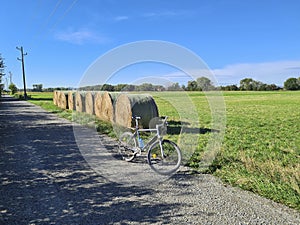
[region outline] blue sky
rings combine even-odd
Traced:
[[[46,87],[55,87],[59,86],[76,87],[79,83],[85,72],[96,59],[107,52],[121,45],[137,41],[148,40],[160,40],[175,43],[190,50],[202,58],[215,75],[219,84],[238,84],[242,78],[250,77],[263,82],[281,85],[288,77],[300,77],[300,1],[294,0],[279,1],[263,0],[258,1],[218,0],[123,0],[13,0],[1,2],[1,19],[0,52],[5,59],[7,75],[10,70],[13,75],[13,82],[22,89],[21,63],[15,58],[20,57],[20,52],[16,50],[16,46],[22,46],[28,54],[25,58],[26,80],[28,87],[41,83]],[[173,82],[179,81],[184,84],[187,80],[180,80],[180,71],[167,65],[163,65],[155,63],[141,63],[122,70],[112,79],[107,83],[128,83],[146,76],[173,77]]]

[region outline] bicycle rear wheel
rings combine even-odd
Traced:
[[[169,175],[176,172],[180,166],[181,160],[181,152],[179,148],[174,142],[165,139],[160,142],[156,142],[150,146],[147,157],[148,157],[148,162],[151,168],[156,172],[162,175]]]
[[[119,147],[119,153],[125,161],[132,161],[136,154],[137,144],[137,142],[135,137],[132,133],[128,132],[126,132],[122,134],[119,139],[119,144],[118,149]]]

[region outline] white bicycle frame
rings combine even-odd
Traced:
[[[150,148],[149,147],[153,144],[158,141],[160,146],[162,156],[164,155],[163,152],[162,143],[163,135],[161,131],[160,133],[160,128],[162,128],[167,125],[166,123],[167,117],[165,117],[162,123],[163,124],[156,125],[156,128],[154,129],[140,129],[138,120],[142,118],[140,117],[133,117],[134,120],[135,118],[135,128],[131,128],[134,129],[133,137],[136,138],[137,138],[138,143],[136,144],[138,145],[137,147],[139,152],[136,154],[141,155],[142,151],[147,151],[145,150]],[[139,141],[141,137],[140,136],[140,132],[156,132],[155,136],[148,141],[145,145],[141,147]]]

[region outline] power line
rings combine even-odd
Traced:
[[[58,23],[62,21],[69,12],[74,6],[78,0],[74,0],[65,11],[64,13],[57,21],[53,26],[52,29],[54,29],[57,25]]]
[[[62,2],[62,0],[58,0],[54,8],[46,20],[46,21],[44,25],[44,27],[46,27],[50,20],[54,15],[58,9]]]

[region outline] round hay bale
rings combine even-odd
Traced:
[[[69,93],[68,91],[68,105],[70,110],[75,110],[76,108],[75,92],[70,91]]]
[[[95,114],[100,120],[101,114],[101,110],[102,100],[102,96],[104,92],[96,92],[94,96],[94,108]]]
[[[57,99],[58,97],[58,106],[63,109],[68,109],[68,92],[66,92],[60,91],[58,94]]]
[[[87,92],[85,96],[85,112],[91,115],[94,115],[95,114],[94,105],[94,99],[95,93],[93,92]]]
[[[111,93],[105,92],[102,95],[102,97],[100,109],[99,117],[101,120],[113,122],[114,118],[114,113],[113,100],[110,94]]]
[[[83,92],[76,92],[76,111],[81,112],[85,112],[85,94],[87,93]]]
[[[149,128],[149,124],[152,118],[158,117],[158,109],[156,104],[154,100],[150,95],[142,94],[121,94],[117,99],[115,107],[115,122],[120,125],[126,127],[130,127],[134,125],[133,121],[132,120],[132,116],[139,116],[141,117],[140,124],[143,128]]]
[[[61,91],[57,91],[56,98],[56,104],[59,108],[61,106],[60,99]]]
[[[58,106],[58,95],[59,91],[55,90],[53,93],[53,104],[57,106]]]

